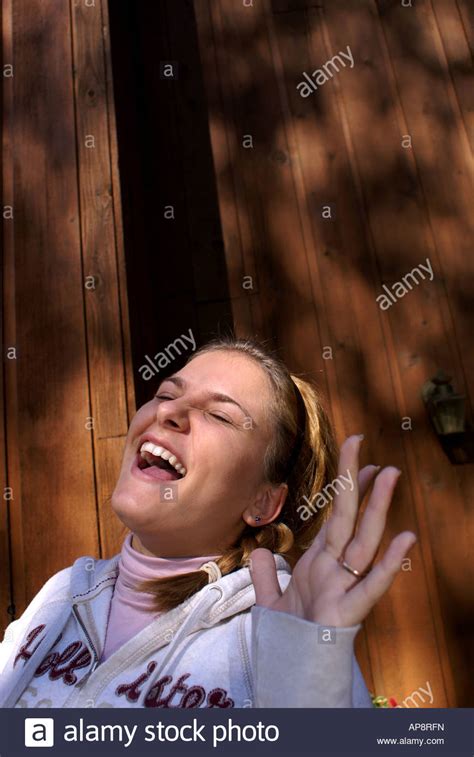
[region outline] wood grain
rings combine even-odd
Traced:
[[[98,3],[90,7],[78,2],[62,4],[30,0],[20,8],[18,3],[5,3],[2,18],[4,49],[15,61],[15,75],[4,89],[5,114],[3,191],[14,208],[14,221],[4,227],[5,253],[3,262],[4,302],[4,331],[6,343],[17,348],[17,360],[4,361],[2,392],[5,404],[7,480],[15,495],[7,518],[6,508],[1,509],[2,625],[7,625],[7,603],[14,603],[17,618],[49,577],[82,555],[110,556],[120,549],[123,534],[112,518],[109,499],[120,464],[124,440],[135,407],[123,246],[120,191],[107,26],[107,8]],[[85,289],[85,276],[95,276],[95,289]],[[10,597],[9,546],[11,555],[13,593]],[[86,148],[87,134],[94,138],[94,148]]]
[[[453,372],[458,390],[465,392],[471,381],[473,351],[466,348],[472,328],[472,264],[467,247],[472,243],[471,184],[471,93],[466,30],[467,4],[418,3],[416,13],[390,2],[289,2],[247,7],[222,0],[209,6],[197,0],[196,9],[209,109],[209,119],[231,291],[237,293],[246,258],[257,277],[258,289],[247,298],[251,311],[243,308],[245,297],[232,299],[235,322],[244,332],[267,337],[281,349],[290,367],[316,377],[326,392],[339,439],[358,431],[365,432],[364,461],[401,467],[403,474],[390,515],[386,540],[402,529],[414,529],[419,539],[409,566],[368,619],[358,645],[365,676],[376,691],[401,701],[430,680],[436,707],[471,704],[473,692],[469,677],[467,638],[471,633],[471,569],[472,517],[467,495],[472,466],[454,468],[442,452],[430,426],[420,395],[421,385],[441,366]],[[434,280],[426,281],[387,312],[380,310],[375,296],[427,258],[433,263]],[[295,88],[304,70],[311,72],[349,44],[356,61],[304,100]],[[335,218],[325,221],[320,213],[324,204],[332,205]],[[241,149],[243,134],[252,134],[255,149]],[[412,149],[403,148],[402,138],[412,135]],[[411,418],[412,431],[402,430],[402,419]],[[332,359],[323,360],[322,347],[332,349]]]
[[[24,8],[13,2],[12,34],[15,69],[12,104],[14,116],[13,152],[14,188],[14,276],[8,316],[14,330],[17,352],[15,384],[7,387],[7,426],[18,429],[18,443],[8,443],[13,467],[19,465],[19,485],[16,518],[11,525],[14,574],[24,574],[25,595],[18,593],[17,616],[50,576],[90,549],[97,550],[97,532],[91,437],[83,425],[90,414],[83,309],[83,298],[74,111],[71,89],[71,43],[69,6],[33,0]],[[51,60],[51,45],[55,47],[54,65]]]

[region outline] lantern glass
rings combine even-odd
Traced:
[[[465,399],[463,396],[453,395],[452,396],[432,399],[431,404],[432,413],[431,414],[435,428],[438,434],[447,434],[463,432],[465,429]]]

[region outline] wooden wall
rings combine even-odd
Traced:
[[[2,629],[21,612],[50,576],[82,555],[109,556],[117,552],[126,532],[107,504],[119,470],[123,443],[135,404],[131,365],[117,156],[106,1],[5,0],[2,13],[3,65],[13,64],[13,76],[3,77],[4,152],[3,205],[12,208],[13,218],[3,215],[3,369],[1,393],[6,446],[2,447],[2,505],[0,521],[0,624]]]
[[[413,529],[420,538],[407,567],[367,621],[358,649],[371,690],[402,701],[429,681],[436,707],[473,705],[473,465],[451,466],[433,435],[420,396],[421,385],[441,367],[453,375],[456,389],[469,394],[474,380],[474,358],[472,349],[474,280],[472,192],[472,151],[474,138],[472,60],[473,5],[465,0],[417,0],[410,6],[397,0],[296,0],[194,1],[209,111],[209,119],[234,318],[239,335],[255,333],[281,346],[291,369],[317,377],[328,398],[339,441],[355,431],[365,433],[363,462],[397,465],[403,472],[390,518],[387,539],[401,529]],[[435,274],[383,312],[377,304],[376,296],[429,257]],[[296,89],[304,71],[310,73],[350,45],[354,61],[305,99]],[[322,207],[331,204],[332,219],[323,219]],[[405,417],[411,418],[411,430],[401,429]],[[404,135],[410,135],[412,148],[402,146]]]
[[[133,2],[129,0],[111,0],[110,5],[110,29],[123,207],[123,222],[129,296],[131,301],[130,320],[137,406],[148,400],[155,381],[143,379],[139,369],[146,355],[152,356],[163,350],[181,334],[191,331],[197,342],[201,343],[218,332],[231,330],[233,322],[208,123],[207,106],[192,2]],[[162,68],[164,61],[174,61],[175,81],[163,79]],[[188,355],[184,354],[170,365],[169,371],[177,370]]]

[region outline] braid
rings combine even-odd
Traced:
[[[283,523],[276,523],[272,522],[257,529],[247,526],[237,545],[226,549],[220,557],[215,560],[223,576],[249,565],[252,552],[258,547],[262,547],[284,556],[288,554],[288,560],[293,567],[294,561],[289,553],[294,542],[294,538],[290,529]],[[200,570],[171,576],[143,581],[138,585],[138,590],[155,594],[154,610],[158,612],[166,612],[174,608],[208,584],[209,578],[206,571]]]
[[[257,548],[265,548],[277,553],[284,555],[288,553],[293,545],[294,539],[292,532],[285,523],[279,522],[271,522],[257,529],[247,525],[237,545],[224,551],[223,555],[216,561],[223,575],[230,573],[234,570],[248,565],[253,550]]]

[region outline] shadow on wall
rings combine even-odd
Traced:
[[[159,378],[166,374],[166,359],[153,357],[168,348],[168,354],[177,356],[167,373],[179,370],[190,352],[180,346],[170,347],[180,337],[183,344],[189,344],[181,335],[191,335],[199,345],[218,332],[228,332],[233,328],[209,134],[207,106],[204,92],[194,17],[191,3],[138,3],[112,0],[109,5],[115,98],[118,137],[133,360],[137,406],[148,400],[157,380],[144,380],[145,371],[138,370],[149,363],[144,356],[161,362]],[[162,65],[172,61],[180,87],[162,78]]]
[[[146,355],[153,356],[191,328],[198,344],[216,332],[233,327],[228,275],[238,283],[247,272],[244,262],[234,255],[235,270],[227,270],[216,194],[216,172],[222,197],[235,197],[237,175],[242,213],[251,228],[248,256],[254,263],[258,286],[257,301],[263,313],[256,335],[291,356],[293,370],[316,371],[322,364],[300,346],[299,336],[316,333],[328,317],[323,295],[333,299],[327,331],[336,357],[344,365],[341,399],[358,417],[375,419],[374,438],[382,438],[390,449],[401,448],[397,402],[388,402],[380,384],[390,381],[386,363],[365,347],[364,334],[354,337],[355,323],[333,315],[353,307],[353,299],[374,309],[374,329],[380,331],[380,352],[386,350],[375,299],[383,283],[393,282],[431,255],[426,189],[419,184],[422,175],[429,186],[430,214],[442,228],[457,229],[457,266],[438,268],[435,283],[410,299],[396,306],[397,357],[412,382],[424,383],[426,366],[451,367],[454,348],[438,304],[449,292],[449,310],[461,331],[470,323],[474,288],[469,265],[467,220],[446,187],[459,156],[454,112],[446,98],[432,96],[447,75],[430,40],[431,29],[422,30],[415,14],[402,19],[394,11],[400,4],[385,0],[352,4],[341,28],[332,19],[343,3],[272,0],[273,22],[282,64],[282,81],[277,78],[274,57],[269,56],[269,24],[258,12],[236,19],[229,1],[218,2],[219,36],[215,38],[213,23],[199,41],[202,50],[215,47],[230,66],[219,65],[219,85],[208,98],[204,91],[195,10],[208,5],[197,2],[109,2],[136,394],[138,405],[147,400],[152,389],[138,374]],[[361,187],[355,185],[353,168],[345,149],[334,81],[306,100],[293,91],[302,74],[327,60],[343,44],[357,51],[357,76],[353,78],[349,131],[358,138],[355,160]],[[379,60],[384,31],[390,28],[390,55],[411,72],[402,96],[423,103],[421,110],[434,127],[432,144],[417,145],[415,166],[403,150],[387,149],[388,140],[400,132],[400,114],[387,82],[387,60]],[[288,111],[303,137],[304,202],[314,236],[306,248],[294,195],[293,153],[286,141]],[[454,626],[473,627],[474,609],[461,599],[450,607],[451,629],[467,662],[472,650]],[[229,138],[228,157],[215,168],[210,147],[208,122],[220,124]],[[321,299],[312,296],[300,257],[313,256],[324,273]],[[471,59],[457,56],[449,71],[463,87],[472,73]],[[336,202],[339,223],[317,228],[322,203]],[[423,429],[428,423],[420,397],[409,408],[413,426]],[[176,61],[180,87],[160,78],[160,63]],[[243,134],[253,134],[256,146],[251,157],[241,151]],[[187,355],[169,367],[177,371]],[[173,205],[174,219],[163,215]],[[458,698],[465,703],[471,694],[467,691]]]

